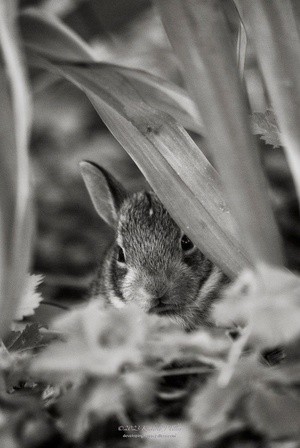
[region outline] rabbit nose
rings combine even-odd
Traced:
[[[155,297],[151,299],[151,303],[152,307],[153,307],[165,304],[166,296],[166,294],[163,295],[159,297]]]

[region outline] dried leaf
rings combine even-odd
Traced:
[[[261,113],[257,112],[253,113],[251,117],[252,119],[252,130],[255,135],[260,135],[260,138],[266,142],[267,144],[271,145],[275,148],[282,146],[280,139],[280,132],[277,123],[275,115],[273,111],[268,109],[265,113]]]
[[[37,323],[32,323],[34,324],[26,325],[25,329],[21,332],[14,332],[13,330],[5,341],[6,346],[9,351],[23,351],[32,349],[38,346],[42,340],[42,336],[39,330],[40,328]]]

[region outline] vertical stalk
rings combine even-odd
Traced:
[[[217,0],[156,0],[163,22],[171,43],[181,62],[186,82],[203,118],[209,143],[213,152],[216,165],[222,180],[234,215],[239,224],[241,238],[254,263],[263,262],[281,266],[284,261],[281,245],[281,240],[267,194],[265,179],[262,170],[257,145],[251,133],[246,100],[241,83],[231,38],[222,8],[222,2]]]
[[[297,13],[299,14],[300,8],[297,1],[283,0],[274,0],[270,1],[262,0],[236,0],[243,20],[253,41],[258,59],[278,122],[281,133],[281,137],[295,184],[299,201],[300,199],[300,74],[300,52],[299,25],[296,21]]]
[[[237,61],[239,72],[242,80],[244,77],[245,64],[247,45],[247,38],[246,33],[244,27],[242,23],[240,23],[238,32],[237,47]]]
[[[5,305],[7,294],[7,280],[9,273],[8,261],[10,257],[10,246],[12,239],[12,224],[14,219],[16,190],[14,175],[14,155],[15,145],[12,109],[9,94],[7,78],[5,73],[3,67],[0,67],[0,102],[1,106],[0,111],[0,155],[1,159],[0,168],[0,255],[0,313],[5,314],[3,309]],[[2,326],[0,321],[0,338],[2,334]]]
[[[14,124],[8,131],[10,135],[9,145],[1,147],[1,157],[5,164],[10,167],[10,172],[4,174],[7,178],[4,194],[12,197],[13,216],[7,224],[11,229],[9,240],[7,244],[7,254],[5,278],[5,283],[2,289],[0,316],[0,336],[7,330],[14,315],[18,301],[20,297],[29,266],[31,251],[30,241],[33,228],[29,181],[29,165],[28,148],[29,132],[31,121],[31,110],[30,97],[23,65],[18,43],[18,36],[16,25],[17,6],[16,1],[0,0],[0,47],[9,85],[9,95],[6,91],[8,87],[5,77],[2,78],[3,95],[10,98],[11,106],[7,112],[6,120],[10,120]],[[4,219],[9,219],[2,217],[2,224]]]

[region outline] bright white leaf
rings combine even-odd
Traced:
[[[86,306],[78,309],[56,320],[53,324],[54,329],[66,334],[66,342],[55,342],[48,347],[32,362],[32,372],[41,377],[53,379],[64,382],[68,379],[81,380],[85,375],[100,376],[117,374],[122,366],[128,364],[139,365],[143,357],[140,348],[144,342],[144,314],[136,306],[129,306],[121,310],[113,308],[104,309],[95,301]]]
[[[35,311],[39,306],[43,298],[40,292],[37,291],[37,287],[42,283],[43,279],[43,275],[27,275],[25,287],[16,311],[15,316],[15,320],[21,320],[25,317],[34,315]]]
[[[232,286],[228,288],[222,301],[215,305],[213,314],[217,324],[219,324],[231,326],[235,324],[245,325],[250,323],[250,329],[249,340],[261,348],[266,347],[271,347],[280,344],[285,344],[295,339],[300,333],[300,277],[292,273],[285,269],[280,269],[267,266],[260,266],[259,274],[249,270],[244,271]]]

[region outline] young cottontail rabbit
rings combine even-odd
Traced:
[[[90,295],[94,297],[104,297],[108,302],[120,307],[127,303],[135,303],[147,312],[170,317],[190,330],[204,324],[210,324],[209,317],[211,305],[218,297],[222,286],[228,279],[192,242],[179,228],[157,197],[153,192],[128,193],[119,182],[104,169],[91,162],[83,161],[80,165],[82,174],[96,211],[115,231],[115,242],[107,251],[102,264],[91,287]]]

